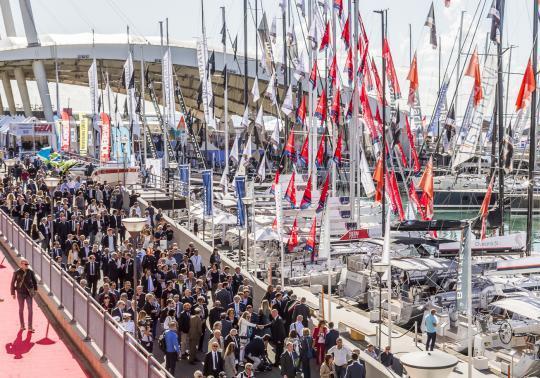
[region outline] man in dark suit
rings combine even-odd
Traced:
[[[26,213],[25,211],[24,216],[20,221],[20,226],[29,236],[31,229],[31,227],[33,222],[31,218],[30,219],[30,215],[27,211]]]
[[[126,253],[124,258],[122,258],[122,270],[120,278],[121,283],[121,287],[125,281],[128,281],[133,282],[134,270],[134,262],[132,258],[131,253]]]
[[[59,220],[60,221],[55,222],[54,226],[54,230],[53,230],[55,235],[58,235],[61,244],[63,244],[67,238],[69,228],[67,223],[66,220],[65,216],[61,216]]]
[[[116,252],[113,252],[110,259],[108,260],[107,265],[107,275],[110,279],[111,282],[115,282],[118,286],[119,279],[121,274],[121,261],[118,256]]]
[[[245,305],[241,302],[241,298],[239,295],[235,295],[233,299],[233,302],[229,304],[228,308],[232,308],[234,311],[235,317],[238,319],[242,314],[245,310]]]
[[[95,297],[97,290],[97,284],[100,277],[100,264],[96,260],[95,255],[90,255],[89,260],[85,267],[85,276],[89,286],[92,291],[92,295]]]
[[[204,368],[203,375],[208,376],[218,377],[219,373],[223,371],[223,359],[221,353],[218,351],[219,345],[217,342],[213,342],[211,347],[211,351],[206,354],[204,362]]]
[[[327,334],[325,337],[325,347],[327,351],[331,348],[337,344],[337,340],[339,337],[339,331],[334,329],[334,323],[329,321],[328,326],[329,329]]]
[[[218,285],[218,289],[217,289],[215,294],[215,298],[220,301],[222,305],[228,307],[229,305],[232,301],[232,297],[230,292],[226,287],[227,283],[221,283],[219,284]]]
[[[302,324],[303,322],[304,327],[308,327],[308,320],[310,316],[310,312],[309,308],[306,304],[306,298],[302,297],[299,304],[297,304],[294,308],[293,314],[292,315],[292,319],[297,319],[298,314],[299,315],[303,315],[303,319]]]
[[[178,325],[179,325],[178,329],[180,336],[181,344],[182,358],[187,358],[187,351],[189,348],[189,333],[190,329],[191,309],[191,305],[188,303],[183,303],[183,310],[178,316]]]
[[[296,378],[296,366],[295,362],[298,357],[294,350],[294,346],[292,342],[287,342],[287,350],[281,354],[280,359],[280,364],[281,368],[280,375],[284,378]]]
[[[41,244],[42,249],[48,251],[50,247],[51,233],[51,231],[48,225],[46,218],[42,218],[38,226],[38,230],[40,231],[44,238]]]
[[[351,362],[347,367],[345,375],[345,378],[364,378],[366,377],[365,372],[365,367],[360,363],[358,354],[353,352],[351,356],[352,360]]]
[[[101,244],[103,248],[109,248],[110,252],[116,250],[117,246],[117,240],[116,235],[113,234],[113,230],[112,228],[108,228],[107,230],[107,234],[102,237]]]
[[[269,326],[271,331],[272,339],[275,345],[275,349],[276,355],[274,366],[278,367],[279,361],[279,357],[282,354],[284,346],[284,341],[287,335],[283,319],[280,317],[277,309],[273,309],[271,312],[272,319],[271,323],[267,324],[265,328]]]
[[[286,302],[287,301],[283,300],[283,297],[282,293],[278,292],[275,297],[274,303],[272,304],[272,308],[278,310],[280,317],[285,318],[285,310]]]
[[[210,329],[214,329],[213,328],[214,323],[220,320],[220,317],[221,313],[225,312],[225,309],[221,306],[221,302],[217,299],[214,303],[214,307],[213,308],[209,310],[209,316],[208,316],[210,324],[209,323]]]

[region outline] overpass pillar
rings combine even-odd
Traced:
[[[11,83],[8,72],[3,72],[2,75],[2,82],[6,96],[8,104],[9,111],[12,116],[16,115],[16,109],[12,88]]]
[[[32,112],[30,100],[25,76],[23,71],[21,67],[16,67],[14,72],[18,87],[23,105],[24,112],[26,117],[32,117]]]
[[[14,21],[9,0],[0,0],[0,8],[1,10],[6,32],[7,37],[16,37],[16,32],[15,28]]]
[[[48,122],[53,122],[53,116],[52,103],[50,95],[46,73],[43,61],[39,60],[33,62],[33,70],[42,104],[43,109],[45,118]]]

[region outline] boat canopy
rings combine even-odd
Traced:
[[[407,220],[391,224],[391,230],[407,232],[416,231],[451,231],[460,230],[464,229],[467,225],[468,221],[452,220],[431,220],[427,221],[417,220]]]
[[[507,298],[497,301],[493,302],[491,305],[511,312],[527,318],[536,320],[540,320],[540,299],[536,298],[528,297],[523,297],[519,298]]]
[[[451,264],[450,260],[444,259],[438,259],[410,257],[406,257],[404,258],[396,258],[391,260],[391,265],[396,268],[406,271],[421,271],[440,270],[447,269],[450,264]]]

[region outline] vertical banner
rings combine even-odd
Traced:
[[[202,173],[203,188],[204,202],[204,216],[213,216],[213,170],[203,170]]]
[[[189,195],[190,187],[190,165],[188,164],[182,164],[184,165],[179,165],[179,177],[180,181],[183,185],[182,189],[182,193],[185,197]]]
[[[111,132],[110,119],[107,114],[102,112],[101,115],[101,119],[102,123],[101,128],[101,132],[100,155],[100,162],[108,162],[110,159],[110,138]]]
[[[124,65],[124,84],[126,89],[128,109],[130,124],[133,134],[139,136],[140,134],[140,127],[139,122],[135,113],[137,108],[135,94],[135,78],[132,55],[130,52],[126,61]]]
[[[202,100],[206,123],[209,128],[215,130],[216,126],[212,104],[213,102],[213,95],[211,79],[207,68],[208,56],[208,52],[206,40],[199,40],[197,43],[197,61],[201,86]]]
[[[61,150],[64,151],[69,152],[70,142],[70,122],[69,115],[66,111],[62,111],[61,113],[62,117],[61,126],[62,126],[61,131]]]
[[[245,209],[243,199],[246,194],[246,180],[245,176],[235,176],[235,186],[237,197],[237,227],[241,227],[245,226]]]
[[[88,139],[89,119],[82,113],[80,113],[79,118],[80,123],[79,124],[79,154],[82,156],[86,156],[88,153]]]
[[[177,124],[176,122],[175,107],[175,93],[173,81],[173,71],[171,55],[170,48],[168,48],[163,57],[162,64],[162,73],[163,87],[165,106],[165,120],[168,124],[167,133],[171,128],[175,128]]]
[[[99,113],[99,97],[100,99],[99,90],[96,59],[93,59],[92,64],[88,72],[89,84],[90,95],[91,105],[91,110],[93,116]]]
[[[471,284],[471,236],[470,223],[463,229],[461,248],[459,259],[458,276],[456,293],[457,297],[457,311],[467,311],[469,287]]]
[[[431,120],[428,130],[428,136],[434,136],[436,132],[441,116],[441,114],[443,107],[446,102],[446,98],[448,87],[448,81],[446,81],[441,85],[439,96],[438,96],[435,108],[435,112]]]

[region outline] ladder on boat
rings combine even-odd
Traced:
[[[206,163],[201,151],[200,147],[193,132],[193,117],[190,111],[186,107],[184,98],[179,85],[177,81],[175,88],[175,92],[181,111],[185,116],[187,132],[189,141],[193,146],[197,159],[200,163],[205,170],[206,168]]]
[[[159,125],[162,132],[165,136],[168,131],[164,122],[159,106],[153,80],[150,80],[148,86],[149,91],[151,100],[155,110]],[[168,136],[164,141],[165,153],[167,153],[169,162],[176,162],[176,156],[169,139]]]

